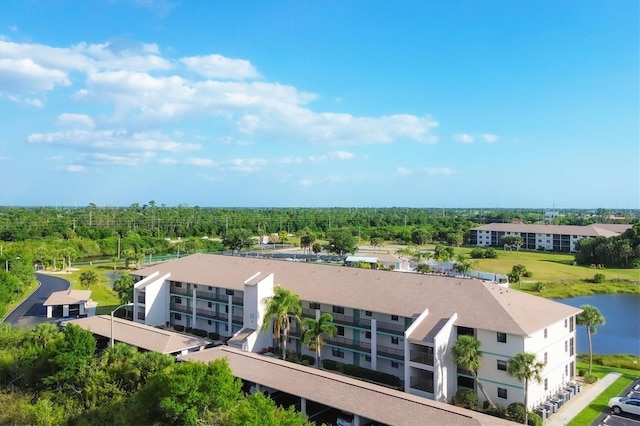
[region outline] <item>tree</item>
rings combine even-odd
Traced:
[[[226,246],[231,250],[235,252],[244,248],[251,248],[254,244],[251,233],[249,230],[241,228],[230,230],[222,239],[222,243]]]
[[[527,272],[526,266],[525,266],[521,264],[517,264],[512,267],[512,271],[508,275],[509,280],[513,282],[517,282],[519,284],[519,288],[521,285],[521,279],[523,275]]]
[[[425,263],[418,263],[416,267],[416,271],[422,274],[426,274],[430,272],[430,268],[429,264]]]
[[[525,414],[523,423],[527,425],[528,417],[528,385],[529,381],[534,380],[539,383],[542,381],[541,373],[544,366],[544,364],[536,361],[536,355],[532,353],[520,352],[508,361],[507,372],[510,375],[524,382],[524,402]]]
[[[317,255],[318,254],[322,251],[322,246],[321,244],[316,242],[312,245],[312,249],[313,253]]]
[[[290,315],[297,323],[301,322],[300,317],[302,313],[302,309],[299,296],[280,286],[274,287],[274,295],[265,299],[264,302],[266,306],[265,315],[265,320],[262,325],[261,331],[265,331],[270,328],[271,320],[273,320],[273,326],[274,334],[282,350],[282,360],[286,359],[286,347],[291,324],[290,321]]]
[[[320,368],[321,358],[321,349],[324,344],[324,336],[335,336],[337,333],[337,328],[333,323],[333,316],[329,313],[322,313],[318,319],[309,318],[305,318],[302,324],[303,330],[303,344],[308,345],[310,349],[315,350],[316,354],[316,362],[317,368]]]
[[[430,240],[431,236],[427,230],[420,228],[416,228],[412,230],[411,239],[412,242],[417,245],[424,245]]]
[[[122,274],[114,283],[113,289],[118,293],[118,296],[121,304],[131,303],[133,301],[134,279],[132,275],[128,274]]]
[[[590,305],[584,305],[579,308],[583,310],[576,318],[578,325],[582,325],[586,327],[588,335],[589,351],[589,375],[592,375],[592,334],[597,333],[597,327],[605,324],[605,318],[599,310],[598,308]]]
[[[478,377],[478,371],[480,367],[481,350],[480,352],[481,342],[474,337],[469,335],[459,335],[452,349],[452,351],[454,362],[470,372],[483,395],[488,402],[495,408],[495,405],[486,392]]]
[[[332,231],[329,235],[329,240],[328,251],[343,256],[347,253],[355,253],[357,249],[356,239],[349,229],[339,229]]]
[[[300,239],[300,244],[302,248],[306,251],[311,251],[311,247],[314,243],[315,242],[315,238],[312,234],[308,233],[303,234]]]
[[[505,249],[508,248],[516,247],[518,251],[520,247],[524,244],[524,240],[521,236],[511,235],[505,235],[500,240]]]
[[[82,286],[86,288],[90,288],[90,287],[98,282],[98,277],[95,271],[91,270],[89,270],[81,273],[80,278],[80,282]]]
[[[461,274],[464,275],[471,269],[472,265],[467,256],[463,254],[459,254],[456,259],[456,262],[453,267],[455,271],[456,271]]]
[[[371,246],[374,248],[374,252],[375,252],[377,247],[379,247],[383,246],[384,242],[384,239],[381,237],[371,237],[370,242]]]

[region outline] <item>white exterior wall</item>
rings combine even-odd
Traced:
[[[265,299],[269,297],[273,296],[274,282],[274,274],[270,274],[254,285],[250,285],[245,282],[244,289],[243,327],[251,328],[259,331],[262,326],[265,319],[265,312],[266,310]],[[271,346],[274,338],[272,328],[269,327],[266,331],[256,333],[255,341],[252,338],[248,350],[252,352],[256,352],[265,347]]]
[[[454,345],[457,338],[457,332],[454,324],[457,319],[457,314],[454,314],[441,329],[436,335],[434,339],[434,399],[443,402],[448,402],[454,396],[457,389],[457,367],[453,362],[451,351],[452,346]]]
[[[153,281],[144,288],[145,296],[145,318],[144,323],[151,326],[164,325],[169,319],[169,309],[170,305],[169,294],[169,284],[168,280],[171,274],[166,274],[165,276],[154,279]],[[134,293],[134,304],[136,299]],[[134,311],[136,307],[134,306]]]

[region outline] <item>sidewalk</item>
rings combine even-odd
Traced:
[[[601,393],[616,380],[622,375],[619,373],[610,373],[593,384],[583,387],[583,391],[579,393],[571,399],[564,405],[543,424],[546,426],[564,426],[576,416],[585,408]]]

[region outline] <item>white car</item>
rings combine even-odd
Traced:
[[[634,398],[620,397],[610,398],[608,405],[611,409],[614,414],[619,414],[622,412],[638,415],[640,415],[640,399]]]

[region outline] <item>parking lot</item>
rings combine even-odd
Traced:
[[[593,424],[595,425],[618,426],[640,426],[640,416],[632,414],[626,413],[615,414],[607,407],[604,411],[601,419]],[[640,379],[637,379],[626,389],[618,396],[625,396],[629,397],[640,398]]]

